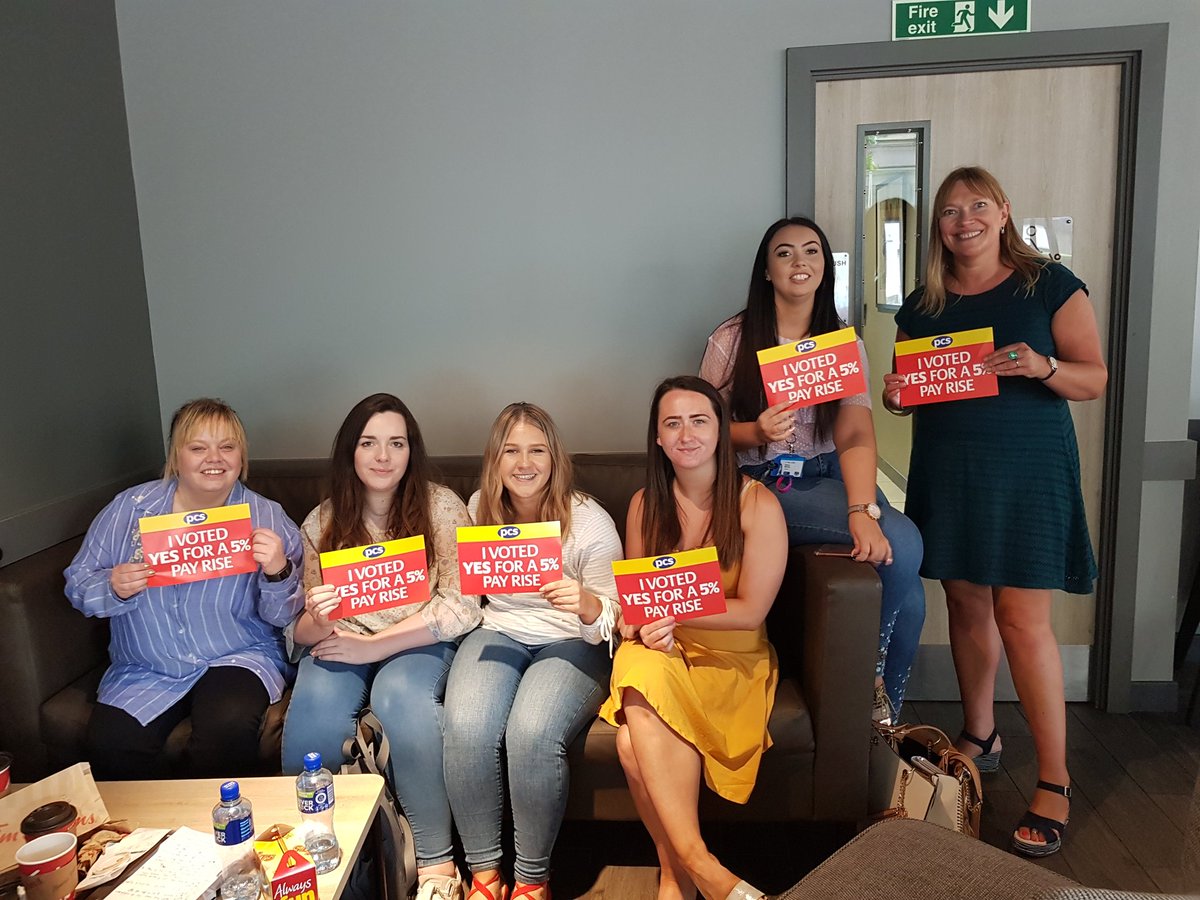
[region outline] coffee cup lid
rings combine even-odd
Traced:
[[[58,830],[73,821],[77,815],[76,808],[70,803],[66,801],[56,801],[36,808],[22,820],[20,829],[23,834],[34,834]]]

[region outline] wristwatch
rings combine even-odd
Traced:
[[[879,506],[874,503],[850,505],[848,508],[848,514],[852,513],[861,512],[866,514],[873,520],[877,521],[881,519],[882,512]]]
[[[285,580],[291,573],[293,569],[293,565],[291,560],[287,558],[284,568],[274,575],[268,574],[264,572],[264,576],[268,582],[276,583]]]
[[[1043,381],[1048,380],[1058,372],[1058,360],[1054,357],[1048,354],[1046,358],[1050,368],[1050,372],[1044,377],[1039,380]]]

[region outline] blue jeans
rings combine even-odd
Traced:
[[[288,775],[301,771],[305,753],[320,752],[327,767],[336,771],[344,761],[343,742],[354,734],[355,716],[368,702],[381,722],[390,745],[389,780],[413,830],[416,857],[420,868],[453,860],[451,813],[443,777],[443,697],[456,643],[440,642],[405,651],[377,663],[356,665],[316,660],[306,651],[301,661],[285,721],[282,743],[282,768]]]
[[[923,553],[922,539],[916,526],[903,514],[891,508],[883,494],[877,488],[877,502],[883,512],[879,525],[892,548],[893,564],[876,566],[882,585],[882,601],[879,652],[876,675],[882,675],[885,688],[896,712],[900,710],[925,617],[925,593],[919,574]],[[853,544],[847,521],[847,495],[837,454],[830,452],[805,461],[802,477],[782,481],[766,474],[769,465],[742,467],[744,473],[761,481],[772,490],[782,506],[788,526],[790,546],[826,543]]]
[[[566,750],[574,738],[595,716],[608,690],[611,667],[607,644],[591,645],[579,638],[530,647],[490,628],[478,628],[464,638],[452,668],[446,692],[445,779],[455,820],[472,872],[500,867],[504,782],[502,745],[507,754],[507,774],[514,826],[515,878],[536,884],[549,878],[550,857],[565,810],[569,784]]]

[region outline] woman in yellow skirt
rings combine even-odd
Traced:
[[[787,528],[779,503],[761,484],[738,473],[724,401],[709,383],[692,375],[666,379],[656,390],[649,420],[647,486],[632,498],[627,517],[626,556],[631,559],[715,545],[721,565],[727,611],[678,624],[671,616],[637,627],[623,626],[624,640],[614,659],[611,694],[599,714],[618,728],[617,747],[639,814],[655,844],[662,869],[658,900],[690,900],[698,891],[709,900],[739,900],[764,896],[725,868],[707,849],[699,829],[698,805],[701,775],[712,790],[731,801],[745,803],[753,789],[762,753],[772,744],[767,728],[778,677],[777,658],[766,637],[764,622],[783,578],[788,552]]]

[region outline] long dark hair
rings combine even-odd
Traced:
[[[666,379],[656,387],[651,406],[647,440],[647,468],[641,528],[644,550],[649,555],[657,555],[681,549],[682,528],[673,489],[675,478],[674,467],[657,441],[659,410],[663,396],[674,389],[701,394],[709,400],[719,427],[715,461],[716,472],[712,495],[712,510],[705,541],[711,540],[724,567],[728,568],[741,560],[743,549],[740,508],[740,486],[742,477],[738,469],[730,434],[729,414],[723,398],[711,384],[697,376],[685,375]]]
[[[802,226],[811,229],[818,237],[824,264],[824,274],[814,296],[810,335],[814,336],[843,328],[846,324],[838,317],[834,296],[835,267],[828,239],[820,227],[809,218],[796,216],[778,220],[768,228],[759,245],[749,283],[746,308],[728,321],[740,321],[741,334],[728,379],[720,388],[730,390],[730,410],[734,421],[753,422],[766,409],[767,403],[756,351],[777,346],[778,334],[774,287],[767,277],[767,264],[771,241],[778,231],[787,226]],[[816,406],[815,427],[817,441],[823,441],[831,435],[838,410],[838,402],[828,401]]]
[[[377,393],[363,399],[350,410],[335,436],[330,457],[330,492],[331,516],[321,536],[319,550],[323,552],[368,544],[372,539],[363,520],[365,489],[355,470],[355,454],[358,442],[373,415],[391,412],[400,414],[406,422],[409,456],[407,468],[396,489],[388,518],[386,538],[390,540],[425,534],[427,562],[432,565],[436,559],[431,533],[430,490],[430,465],[419,425],[406,405],[393,394]]]

